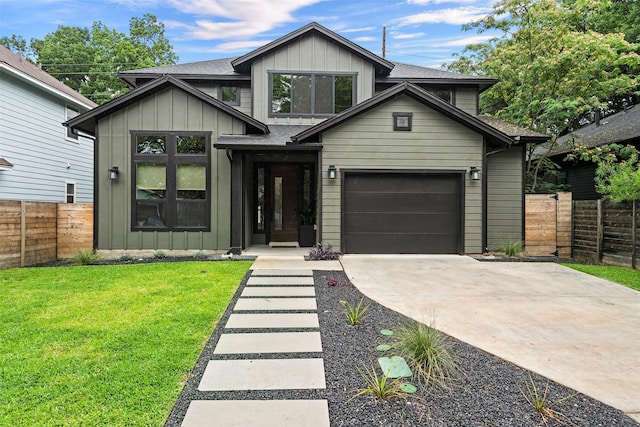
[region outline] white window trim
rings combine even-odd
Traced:
[[[79,116],[80,112],[78,108],[69,104],[65,104],[65,108],[64,112],[65,116],[65,122],[69,120],[74,117]],[[69,136],[71,129],[63,126],[65,134],[65,139],[70,142],[79,143],[80,139],[79,135],[75,134],[74,133],[74,137]],[[69,113],[70,110],[78,114],[74,116],[70,116]]]
[[[75,181],[71,181],[67,180],[64,183],[64,203],[77,203],[77,185]],[[67,192],[67,188],[69,184],[73,185],[73,195],[72,193],[73,198],[73,202],[68,202],[68,196],[71,195]]]

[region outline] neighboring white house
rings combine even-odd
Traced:
[[[93,203],[93,140],[70,132],[61,123],[98,105],[83,96],[20,56],[0,45],[0,200],[16,200],[79,203]]]

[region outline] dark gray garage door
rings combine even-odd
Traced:
[[[343,201],[343,250],[348,253],[397,253],[436,254],[457,253],[461,252],[462,224],[462,174],[394,173],[345,173]]]

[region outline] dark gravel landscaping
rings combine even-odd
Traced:
[[[534,426],[545,425],[519,391],[528,377],[527,371],[453,338],[453,347],[465,374],[452,385],[451,392],[435,390],[427,393],[420,391],[410,397],[379,401],[367,394],[348,401],[365,384],[357,370],[377,366],[377,358],[386,355],[375,349],[378,344],[388,343],[388,338],[379,333],[380,329],[393,329],[407,318],[372,301],[361,326],[349,326],[339,301],[358,302],[363,295],[349,283],[342,272],[316,271],[315,279],[323,354],[287,354],[251,355],[252,358],[324,357],[327,390],[198,392],[197,386],[230,314],[228,309],[206,346],[167,421],[165,426],[179,426],[191,399],[328,399],[332,426]],[[549,400],[553,401],[569,395],[574,395],[553,408],[579,426],[638,426],[635,422],[616,409],[553,382],[549,382]],[[532,375],[539,388],[544,389],[547,379]],[[229,307],[233,306],[247,279],[245,278]],[[326,282],[330,278],[339,285],[329,287]],[[237,358],[237,356],[216,356],[216,358]],[[235,330],[231,332],[249,332],[246,330]],[[559,425],[551,420],[548,425]]]

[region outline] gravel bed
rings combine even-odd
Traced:
[[[520,388],[528,378],[527,371],[474,347],[452,338],[453,347],[465,375],[454,383],[451,392],[434,390],[426,392],[422,389],[410,397],[379,401],[368,395],[349,400],[364,383],[357,370],[376,366],[378,357],[392,355],[376,351],[376,345],[387,343],[388,338],[379,333],[381,329],[392,329],[409,319],[366,298],[371,305],[361,326],[349,326],[339,301],[359,302],[362,295],[347,279],[343,272],[318,271],[314,273],[323,353],[251,355],[251,358],[303,358],[324,357],[327,388],[322,390],[199,392],[197,387],[209,359],[239,358],[235,356],[214,356],[213,351],[230,313],[228,309],[206,345],[168,419],[165,426],[180,426],[191,400],[220,399],[328,399],[331,426],[533,426],[544,425],[540,418],[522,396]],[[639,426],[620,411],[549,380],[549,400],[553,401],[568,396],[572,397],[553,407],[579,426]],[[539,388],[543,389],[548,382],[545,378],[532,374]],[[242,282],[230,306],[232,308],[246,283],[248,275]],[[343,285],[327,286],[327,278],[337,279]],[[274,330],[260,329],[253,332],[275,332]],[[550,420],[549,425],[559,425]],[[232,332],[248,332],[246,329]]]

